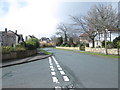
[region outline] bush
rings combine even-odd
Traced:
[[[71,46],[72,47],[74,47],[73,43]]]
[[[113,40],[113,44],[114,48],[115,48],[119,47],[117,42],[119,42],[120,40],[120,36],[118,37],[117,37]]]
[[[83,50],[85,50],[85,46],[81,46],[80,49],[81,50],[85,51]]]
[[[2,53],[9,53],[16,50],[15,49],[14,47],[7,46],[3,46],[2,49]]]
[[[107,41],[107,48],[108,48],[111,49],[109,48],[114,48],[114,46],[113,42]],[[102,47],[105,48],[105,41],[102,42]]]
[[[67,45],[66,43],[65,47],[69,47],[68,43]]]
[[[86,47],[89,47],[89,43],[86,43]]]
[[[109,41],[107,43],[107,48],[109,49],[113,48],[113,43]]]
[[[25,47],[29,50],[31,50],[39,48],[39,40],[35,38],[33,38],[29,39],[26,43],[26,46]]]

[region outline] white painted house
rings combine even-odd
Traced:
[[[120,30],[108,30],[107,35],[107,41],[113,41],[115,38],[119,36],[119,34]],[[104,42],[104,33],[99,33],[95,38],[95,47],[101,47],[102,45],[103,40]],[[92,47],[92,43],[90,41],[89,43],[89,47]]]
[[[108,30],[107,33],[107,41],[112,41],[117,37],[119,36],[120,30]],[[102,32],[98,34],[97,35],[95,38],[95,47],[101,47],[102,45],[103,40],[104,42],[104,32]],[[80,42],[83,43],[89,43],[89,47],[92,47],[92,42],[88,36],[88,34],[86,33],[84,33],[80,35]]]

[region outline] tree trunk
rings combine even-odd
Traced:
[[[94,38],[92,38],[92,46],[94,49],[95,45]]]

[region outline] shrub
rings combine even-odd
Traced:
[[[38,39],[34,38],[32,38],[27,41],[26,42],[26,46],[25,47],[29,50],[37,49],[39,47],[39,43]]]
[[[65,47],[69,47],[68,43],[67,45],[66,43]]]
[[[83,50],[85,50],[85,46],[81,46],[80,49],[81,50],[85,51]]]
[[[71,46],[72,47],[74,47],[73,43]]]
[[[107,43],[107,48],[111,49],[112,47],[113,49],[113,43],[109,41]]]
[[[89,43],[86,43],[86,47],[89,47]]]
[[[114,46],[113,42],[107,41],[107,48],[113,48]],[[102,42],[102,47],[105,48],[105,41]]]
[[[2,53],[9,53],[16,50],[15,49],[14,47],[7,46],[3,46],[2,49]]]
[[[114,48],[117,48],[118,47],[118,43],[116,43],[120,41],[120,36],[118,37],[117,37],[113,40],[113,44]]]

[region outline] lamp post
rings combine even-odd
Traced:
[[[105,54],[108,55],[107,46],[107,33],[108,29],[105,29],[104,33],[105,45]]]

